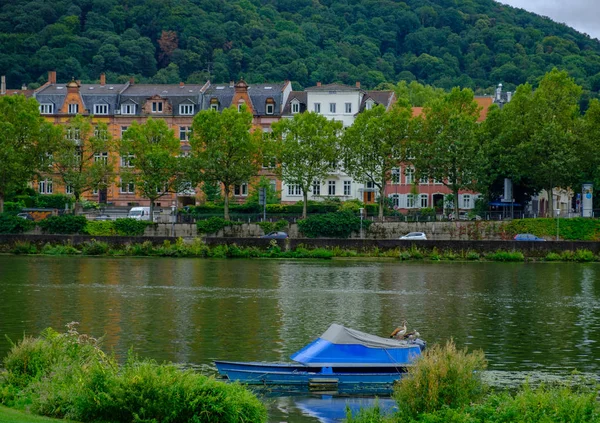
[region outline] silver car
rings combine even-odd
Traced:
[[[426,234],[422,232],[412,232],[400,237],[399,239],[408,240],[427,240]]]

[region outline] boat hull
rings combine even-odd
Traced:
[[[406,371],[406,366],[400,367],[370,367],[346,365],[342,367],[311,367],[300,364],[285,363],[240,362],[220,361],[214,361],[220,374],[226,377],[230,380],[253,385],[294,385],[311,387],[317,390],[321,388],[326,390],[360,386],[369,386],[392,385],[395,381],[399,380]]]

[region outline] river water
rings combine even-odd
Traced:
[[[600,372],[600,265],[559,263],[467,263],[334,260],[330,261],[232,260],[149,258],[96,258],[0,256],[0,357],[4,357],[10,346],[4,335],[16,341],[25,334],[35,335],[48,326],[61,331],[68,322],[77,321],[81,332],[104,337],[104,349],[123,357],[131,347],[142,357],[185,364],[207,373],[214,372],[213,359],[252,361],[286,361],[289,355],[320,335],[333,322],[385,337],[405,318],[410,329],[417,329],[428,343],[441,343],[451,338],[461,347],[483,350],[490,364],[487,375],[495,386],[510,385],[527,377],[533,380],[566,376],[575,369],[588,375]],[[271,422],[333,422],[347,403],[353,408],[369,404],[373,399],[279,394],[267,396]],[[391,406],[394,402],[382,398],[383,406]]]

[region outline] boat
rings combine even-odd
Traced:
[[[371,387],[386,385],[392,386],[395,381],[399,380],[411,365],[415,358],[419,356],[425,347],[425,342],[420,339],[410,340],[406,339],[400,340],[380,337],[353,329],[334,323],[317,339],[290,356],[292,362],[279,363],[220,361],[214,362],[220,375],[229,380],[252,385],[297,385],[307,387],[312,390],[333,391],[346,388]]]

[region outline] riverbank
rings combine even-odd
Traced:
[[[274,240],[255,238],[221,238],[213,237],[188,239],[165,237],[97,237],[78,235],[0,235],[0,253],[9,254],[65,256],[128,256],[223,258],[272,258],[295,259],[372,258],[387,258],[404,260],[455,261],[490,261],[513,262],[533,261],[600,262],[600,243],[563,241],[555,242],[484,241],[427,241],[339,239],[296,239]]]
[[[70,420],[56,419],[45,417],[38,416],[6,407],[0,405],[0,422],[5,423],[77,423]]]

